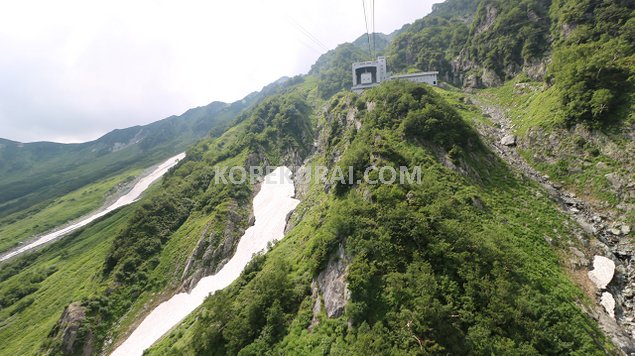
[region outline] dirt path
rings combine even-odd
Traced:
[[[528,164],[518,153],[514,143],[516,139],[511,128],[511,123],[506,112],[501,108],[491,104],[485,103],[475,95],[471,95],[470,99],[495,125],[477,124],[476,127],[487,145],[501,158],[524,175],[540,184],[562,211],[569,215],[580,227],[587,234],[593,236],[601,243],[601,251],[596,252],[613,260],[617,266],[616,273],[607,290],[612,293],[616,301],[615,320],[610,317],[599,304],[590,313],[597,319],[601,327],[626,354],[635,354],[635,341],[632,337],[635,333],[635,262],[633,258],[635,249],[628,239],[621,239],[612,233],[608,227],[614,225],[606,217],[597,213],[589,203],[579,198],[574,194],[563,189],[559,184],[555,184]],[[599,302],[599,292],[595,298]]]

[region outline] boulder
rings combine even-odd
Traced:
[[[601,169],[607,169],[608,167],[608,165],[604,162],[599,162],[596,164],[596,168]]]
[[[55,354],[67,354],[88,355],[92,354],[93,348],[93,340],[91,332],[84,326],[86,319],[86,308],[82,306],[80,302],[75,302],[68,305],[64,310],[60,318],[51,331],[48,338],[56,341],[51,343],[52,347],[46,353]]]
[[[516,136],[512,135],[507,135],[503,137],[500,142],[502,145],[509,146],[515,146],[516,144]]]
[[[609,182],[615,190],[620,190],[622,187],[622,183],[620,178],[618,174],[614,173],[608,173],[610,174],[606,174],[605,177]]]
[[[493,71],[492,70],[484,69],[481,76],[481,81],[484,86],[489,87],[494,87],[502,85],[502,81],[498,75]]]
[[[617,236],[621,235],[622,231],[620,229],[616,228],[612,228],[608,231],[613,235]]]

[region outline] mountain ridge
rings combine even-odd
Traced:
[[[13,353],[106,354],[128,334],[148,310],[173,294],[191,288],[202,276],[216,272],[233,252],[240,236],[251,223],[250,202],[258,185],[215,182],[215,168],[290,165],[299,181],[307,171],[321,165],[331,173],[352,167],[353,181],[297,183],[296,192],[302,202],[289,218],[286,237],[253,260],[235,283],[209,297],[202,306],[150,349],[148,354],[426,354],[616,354],[634,351],[629,333],[632,289],[624,283],[632,277],[630,231],[622,235],[622,227],[634,223],[635,183],[629,153],[634,151],[628,100],[617,106],[604,89],[613,92],[615,77],[633,80],[627,66],[633,51],[621,41],[629,36],[627,21],[605,27],[598,21],[606,9],[617,12],[616,19],[622,19],[629,2],[569,1],[450,0],[435,6],[433,14],[405,27],[384,50],[394,70],[435,68],[452,83],[456,73],[467,92],[448,84],[440,88],[403,82],[386,82],[357,96],[349,91],[351,61],[368,59],[361,44],[345,43],[319,57],[308,76],[295,77],[252,107],[236,116],[227,131],[202,139],[187,150],[187,157],[136,205],[118,211],[48,248],[2,266],[0,287],[0,335]],[[583,14],[582,24],[548,52],[532,47],[533,40],[519,41],[502,26],[529,17],[534,5],[542,15],[548,2],[551,16],[569,20]],[[422,183],[374,185],[361,179],[369,167],[421,167]],[[588,275],[594,256],[605,256],[617,265],[614,279],[603,291],[589,284]],[[541,52],[559,58],[546,75],[532,76],[518,68]],[[577,197],[602,211],[592,223],[603,226],[598,236],[593,227],[576,223]],[[501,157],[507,149],[555,184],[546,187],[525,176],[519,166]],[[614,45],[617,60],[607,68],[598,57],[581,63],[574,54]],[[611,69],[612,77],[593,86],[589,77],[573,75],[589,68]],[[599,292],[615,296],[615,319],[599,304]],[[595,100],[597,105],[579,106],[570,98],[571,88]],[[554,204],[547,189],[560,189],[567,209]],[[81,281],[61,291],[56,284],[67,280]],[[458,55],[474,67],[454,67]],[[602,33],[617,34],[618,42],[607,41]],[[519,21],[520,27],[531,31],[536,24]],[[627,96],[632,88],[622,83]]]

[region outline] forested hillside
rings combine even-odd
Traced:
[[[252,220],[251,202],[259,186],[215,181],[215,168],[288,165],[295,174],[297,196],[302,202],[288,219],[287,235],[266,253],[256,256],[234,283],[206,299],[205,303],[148,351],[152,355],[375,354],[616,354],[635,351],[632,295],[635,290],[630,226],[635,225],[635,118],[633,114],[635,4],[631,1],[573,0],[448,0],[418,21],[377,40],[379,53],[387,55],[389,71],[438,70],[446,83],[438,87],[393,80],[359,94],[351,93],[351,62],[370,59],[363,36],[321,55],[309,73],[278,84],[228,111],[217,104],[185,113],[185,123],[214,116],[213,126],[185,129],[191,142],[167,132],[164,142],[187,146],[187,156],[136,204],[114,212],[53,245],[2,264],[0,276],[0,341],[6,354],[101,354],[113,351],[153,307],[176,293],[189,290],[204,276],[212,274],[225,264]],[[378,167],[420,167],[421,183],[372,184],[362,178],[370,167],[372,180],[379,177]],[[587,276],[595,255],[607,256],[617,265],[615,277],[605,289],[596,289]],[[354,179],[349,183],[299,179],[318,166],[328,167],[327,175],[352,168]],[[132,138],[135,131],[122,131],[104,137],[104,148]],[[599,295],[610,292],[615,298],[614,318],[599,303]]]
[[[422,166],[422,184],[371,185],[367,184],[325,186],[321,181],[314,181],[292,221],[294,228],[270,253],[255,260],[234,285],[212,297],[188,321],[161,342],[151,354],[296,354],[316,353],[349,354],[431,353],[528,354],[574,352],[599,355],[614,350],[580,306],[591,302],[570,282],[559,266],[558,250],[577,243],[564,216],[560,215],[547,199],[536,194],[541,189],[519,178],[485,148],[466,120],[475,112],[462,114],[452,107],[459,102],[448,102],[424,87],[396,81],[358,96],[343,92],[326,103],[327,111],[319,117],[318,152],[308,165],[354,166],[356,181],[367,166]],[[345,301],[347,296],[334,294],[338,278],[344,276],[351,299],[334,309],[330,304]],[[334,279],[322,278],[340,262],[347,266]]]

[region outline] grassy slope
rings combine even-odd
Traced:
[[[51,330],[68,304],[77,301],[84,301],[104,294],[106,289],[110,287],[110,281],[103,278],[102,271],[105,259],[112,247],[113,239],[131,223],[130,219],[136,207],[162,191],[161,184],[155,184],[146,191],[141,202],[123,208],[74,233],[66,238],[39,251],[8,262],[3,265],[3,271],[20,271],[0,283],[0,297],[11,293],[30,283],[35,276],[44,274],[52,266],[55,272],[42,281],[36,284],[37,289],[21,298],[10,306],[0,309],[0,338],[9,341],[3,344],[3,351],[19,354],[38,354]],[[210,217],[193,216],[177,231],[161,256],[159,267],[151,277],[152,282],[134,301],[130,311],[116,327],[125,331],[130,323],[148,300],[155,296],[157,292],[164,290],[169,282],[179,282],[184,264]]]
[[[42,343],[68,304],[83,297],[90,295],[100,288],[99,272],[114,236],[128,222],[128,215],[132,207],[125,207],[75,233],[71,236],[32,255],[25,256],[3,265],[3,272],[26,261],[29,265],[13,276],[0,282],[0,293],[6,293],[25,284],[25,280],[29,280],[31,275],[36,274],[49,267],[54,266],[55,272],[39,283],[36,291],[9,307],[0,309],[0,338],[2,342],[2,354],[31,355],[38,354]],[[20,312],[14,314],[20,303],[34,301]]]
[[[441,164],[428,148],[404,140],[397,129],[382,127],[371,130],[374,143],[361,133],[352,136],[368,145],[379,163],[395,164],[394,159],[423,165],[423,184],[405,187],[362,185],[340,195],[324,192],[323,185],[314,183],[308,196],[297,209],[293,219],[299,224],[263,258],[257,259],[240,278],[227,289],[209,298],[204,305],[152,349],[151,354],[185,354],[215,352],[259,353],[320,354],[416,353],[419,348],[413,336],[426,339],[425,348],[430,352],[464,352],[467,348],[477,353],[516,352],[526,354],[577,350],[584,353],[601,354],[611,349],[592,320],[579,310],[578,304],[590,302],[567,277],[560,265],[559,254],[577,241],[571,239],[570,221],[556,210],[538,187],[514,174],[491,154],[474,142],[462,157],[475,171],[466,177]],[[314,302],[309,287],[312,279],[324,265],[333,249],[342,241],[353,258],[348,279],[352,297],[344,317],[328,320],[323,312],[319,315],[320,325],[308,332]],[[443,93],[468,122],[477,117],[477,110],[458,102],[454,93]],[[355,155],[355,138],[349,147],[343,141],[326,151],[344,151],[343,162]],[[438,219],[441,227],[433,225],[412,231],[394,230],[397,226],[415,226],[430,218]],[[406,203],[408,192],[423,203],[422,208]],[[352,133],[333,130],[338,134],[329,141],[334,143]],[[332,114],[345,116],[348,109],[346,105],[332,110]],[[317,156],[313,163],[330,164],[327,156]],[[272,316],[282,306],[282,321]],[[474,208],[474,199],[480,201],[485,209]],[[445,328],[455,329],[444,336]],[[391,311],[382,314],[382,307]],[[411,238],[424,239],[416,243]]]
[[[630,138],[623,131],[635,122],[635,118],[632,114],[620,122],[614,122],[604,126],[592,126],[583,122],[571,128],[566,127],[565,115],[560,108],[556,86],[546,87],[543,83],[528,81],[522,75],[498,88],[485,89],[477,93],[478,98],[487,103],[505,108],[515,133],[525,141],[531,140],[530,133],[541,132],[545,138],[553,134],[554,140],[534,140],[520,147],[520,153],[531,165],[571,191],[603,207],[615,208],[620,201],[615,191],[610,188],[610,183],[604,175],[616,172],[630,180],[635,180],[633,162],[631,158],[635,148]],[[626,220],[635,224],[635,212],[626,212]]]
[[[565,122],[564,114],[559,110],[560,105],[556,87],[548,87],[542,82],[531,81],[521,74],[514,79],[507,82],[501,87],[485,89],[479,92],[479,98],[508,109],[515,133],[521,136],[527,134],[528,130],[534,127],[554,128],[563,125]]]
[[[152,150],[143,150],[135,145],[124,150],[85,160],[86,152],[70,153],[64,153],[45,162],[35,162],[36,171],[32,173],[19,171],[11,176],[2,178],[1,187],[7,192],[15,192],[12,196],[0,203],[0,217],[20,211],[36,211],[45,207],[54,199],[106,177],[119,174],[130,169],[141,169],[159,162],[177,153],[174,147],[155,146]],[[193,139],[189,139],[190,144]]]
[[[103,206],[107,199],[115,193],[118,186],[133,181],[142,171],[138,169],[132,169],[115,176],[89,184],[77,190],[55,199],[42,209],[28,210],[12,214],[0,220],[0,251],[4,251],[29,238],[52,230],[60,227],[68,222],[90,213]]]

